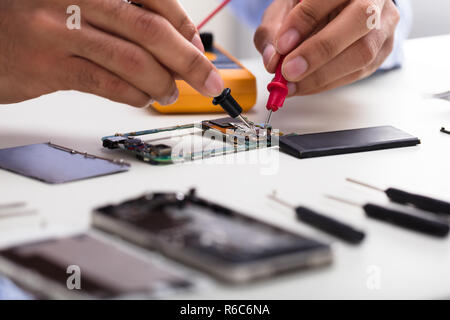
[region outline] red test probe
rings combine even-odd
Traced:
[[[282,74],[282,68],[285,57],[286,56],[282,56],[277,66],[277,67],[274,79],[270,82],[267,88],[270,93],[268,101],[266,107],[269,112],[268,116],[265,123],[266,126],[270,124],[272,113],[283,107],[286,98],[288,94],[288,89],[287,85],[288,81],[286,80]],[[303,0],[299,0],[299,4],[300,2]]]

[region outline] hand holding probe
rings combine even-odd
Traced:
[[[429,197],[424,196],[407,192],[399,189],[393,188],[389,188],[385,190],[351,178],[347,178],[346,180],[353,183],[385,193],[388,198],[393,202],[400,204],[409,205],[430,212],[440,214],[450,214],[450,203]]]
[[[378,220],[404,228],[437,237],[445,237],[448,235],[450,228],[448,224],[440,221],[424,218],[392,209],[369,203],[361,205],[355,202],[346,199],[328,195],[325,196],[328,198],[343,203],[358,207],[362,207],[366,215],[370,218]]]
[[[285,56],[281,56],[280,60],[277,66],[275,75],[273,79],[269,84],[267,88],[270,93],[266,107],[269,112],[265,124],[267,127],[270,123],[272,113],[283,107],[286,98],[288,94],[288,89],[287,85],[288,81],[284,77],[282,73],[282,68]],[[300,2],[303,0],[299,0],[299,4]]]
[[[278,198],[275,190],[272,195],[268,195],[268,199],[269,198],[284,206],[295,210],[297,219],[309,225],[329,234],[349,243],[354,244],[358,244],[362,242],[365,237],[365,233],[337,220],[318,213],[303,206],[295,207],[289,203],[283,200]]]

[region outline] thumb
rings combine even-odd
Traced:
[[[274,0],[264,13],[261,24],[256,31],[254,38],[254,41],[256,48],[262,56],[265,67],[270,73],[274,73],[280,57],[275,48],[275,42],[278,32],[289,13],[295,6],[298,2],[298,0]]]

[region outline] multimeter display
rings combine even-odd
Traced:
[[[213,63],[218,69],[241,69],[241,67],[229,58],[223,53],[215,48],[213,48],[212,52],[208,52],[207,55]]]

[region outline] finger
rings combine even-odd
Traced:
[[[139,45],[151,53],[161,64],[172,72],[178,74],[195,89],[204,95],[211,96],[218,96],[222,91],[224,86],[223,81],[218,71],[210,61],[193,44],[188,41],[165,19],[159,15],[144,9],[119,2],[106,1],[98,8],[96,2],[89,2],[90,10],[85,10],[85,17],[90,23],[103,30],[120,36]]]
[[[355,43],[327,64],[297,83],[295,90],[291,90],[291,94],[301,95],[313,92],[322,91],[321,89],[345,77],[362,69],[367,69],[372,70],[373,66],[377,69],[389,55],[392,51],[394,42],[394,33],[399,20],[399,16],[396,7],[387,5],[382,13],[381,20],[382,29],[374,29],[367,35]]]
[[[75,90],[96,95],[118,102],[137,107],[143,107],[148,105],[151,101],[151,97],[131,85],[122,79],[112,73],[93,63],[83,58],[77,57],[72,57],[64,64],[65,76],[60,78],[60,84],[64,90]]]
[[[276,41],[276,47],[278,52],[283,55],[287,54],[300,44],[303,41],[307,39],[310,34],[314,31],[323,19],[324,19],[337,8],[344,3],[348,2],[348,0],[303,0],[299,5],[298,3],[292,11],[289,14],[277,34]]]
[[[283,74],[288,81],[295,82],[299,81],[330,61],[359,39],[363,37],[371,31],[368,25],[368,18],[371,16],[367,14],[368,7],[373,6],[374,0],[365,1],[367,0],[352,2],[333,20],[322,30],[302,43],[299,47],[290,53],[286,58],[283,65]],[[381,8],[377,10],[382,10],[381,3],[377,8]],[[377,4],[383,0],[376,0]],[[372,5],[367,6],[368,2]]]
[[[254,43],[256,48],[262,56],[264,65],[269,72],[274,73],[281,55],[277,53],[275,49],[275,41],[276,35],[282,24],[285,18],[293,8],[297,0],[278,0],[273,2],[267,9],[264,14],[260,25],[256,31],[254,37]]]
[[[71,43],[73,43],[72,51],[74,55],[83,57],[110,71],[134,86],[144,92],[163,105],[173,104],[178,99],[178,90],[171,74],[164,68],[145,50],[134,44],[95,29],[91,27],[85,26],[82,33],[78,33]]]
[[[357,81],[365,78],[373,74],[382,64],[386,58],[392,51],[394,40],[393,38],[389,38],[384,44],[380,52],[380,53],[372,63],[366,67],[344,76],[321,87],[317,87],[313,88],[308,91],[301,87],[301,83],[298,83],[296,90],[297,90],[296,94],[301,96],[315,94],[333,89],[353,83]]]
[[[141,108],[147,106],[154,101],[151,97],[128,83],[114,74],[90,61],[80,57],[71,57],[65,67],[66,72],[64,77],[60,81],[65,90],[75,90],[96,95],[117,102],[122,103]]]
[[[138,2],[142,4],[145,7],[156,13],[164,17],[173,25],[175,29],[183,35],[187,40],[191,42],[200,50],[204,53],[204,47],[203,45],[197,29],[195,25],[177,0],[139,0]]]
[[[353,44],[334,59],[306,77],[297,83],[297,94],[301,94],[313,91],[313,90],[324,87],[337,80],[371,65],[378,56],[387,38],[386,32],[379,30],[375,30]]]

